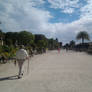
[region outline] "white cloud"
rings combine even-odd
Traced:
[[[47,1],[51,4],[51,8],[60,9],[61,9],[63,13],[69,13],[69,14],[74,12],[75,11],[75,7],[76,8],[82,7],[78,4],[79,0],[49,0]]]
[[[92,34],[92,29],[91,31],[92,27],[92,19],[81,18],[81,19],[75,21],[71,23],[63,24],[65,23],[56,23],[50,26],[51,27],[52,26],[51,30],[53,27],[54,33],[53,37],[57,37],[62,41],[65,43],[66,42],[68,42],[72,40],[76,40],[76,36],[79,31],[86,31],[90,34]],[[50,28],[49,29],[50,31]]]
[[[49,37],[59,38],[60,42],[61,41],[67,42],[73,39],[75,39],[76,35],[79,31],[84,31],[84,30],[88,32],[88,33],[92,33],[92,15],[92,11],[91,13],[92,7],[91,8],[92,2],[92,0],[86,0],[89,2],[85,6],[81,8],[81,15],[80,19],[67,24],[60,22],[62,23],[50,23],[49,21],[53,16],[52,17],[51,12],[34,6],[40,6],[44,4],[45,2],[45,0],[1,0],[0,3],[0,21],[2,21],[2,28],[4,27],[5,30],[10,31],[18,31],[25,30],[25,29],[33,33],[42,33]],[[48,0],[51,5],[51,7],[56,8],[63,8],[63,12],[71,14],[75,10],[72,8],[66,8],[69,7],[79,7],[79,5],[77,4],[79,0]],[[88,11],[89,9],[89,13]]]
[[[83,7],[81,9],[81,17],[92,18],[92,0],[87,0],[86,2],[88,3]]]
[[[78,0],[48,0],[49,4],[50,3],[52,8],[59,8],[70,7],[68,6],[73,7],[79,7],[78,2],[80,1]]]
[[[72,14],[74,11],[74,9],[73,8],[67,8],[63,10],[63,14],[64,13]]]
[[[38,1],[37,0],[33,1],[35,0],[28,1],[30,0],[26,0],[26,3],[25,0],[19,0],[21,1],[17,0],[15,1],[9,0],[6,2],[2,1],[1,3],[3,6],[4,10],[0,11],[0,20],[5,23],[6,29],[9,31],[14,31],[12,30],[16,31],[22,29],[28,29],[37,30],[37,32],[40,31],[45,31],[41,29],[44,27],[42,26],[46,25],[47,21],[48,23],[49,18],[53,17],[50,15],[50,12],[44,10],[38,9],[34,7],[31,7],[35,5],[36,5]],[[39,0],[39,3],[42,4],[42,1],[44,0]]]

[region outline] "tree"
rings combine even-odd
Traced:
[[[1,45],[3,45],[4,34],[0,28],[0,35]]]
[[[46,48],[47,46],[47,41],[45,40],[40,40],[37,42],[37,46],[40,48]]]
[[[34,42],[34,35],[31,33],[26,31],[23,31],[19,32],[7,32],[5,35],[5,41],[6,45],[11,46],[9,45],[14,45],[14,46],[23,44],[23,45],[27,46],[25,45],[32,45]]]
[[[11,45],[15,45],[16,39],[17,41],[18,35],[17,38],[15,32],[7,32],[5,35],[5,41],[6,45],[10,46]]]
[[[52,38],[50,39],[48,39],[48,48],[51,50],[55,49],[54,48],[54,39]]]
[[[62,42],[59,42],[59,46],[61,49],[62,46]]]
[[[71,47],[75,46],[75,41],[73,39],[71,42],[70,40],[70,45]]]
[[[53,50],[53,49],[57,49],[59,46],[59,44],[58,39],[55,39],[55,41],[52,37],[51,39],[48,39],[48,49]]]
[[[23,31],[19,32],[18,42],[19,44],[28,45],[33,45],[30,43],[33,43],[34,39],[34,35],[31,33],[26,31]]]
[[[47,38],[42,34],[35,34],[35,43],[36,47],[34,48],[36,48],[38,53],[42,53],[45,52],[48,44]]]
[[[84,42],[84,40],[90,40],[90,38],[87,32],[86,31],[82,31],[78,33],[76,37],[77,41],[78,40],[82,39],[82,45]]]

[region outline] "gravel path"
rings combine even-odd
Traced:
[[[52,51],[42,55],[36,55],[32,58],[30,60],[30,72],[27,76],[26,69],[27,64],[25,62],[24,69],[24,75],[22,79],[17,79],[15,75],[17,74],[18,69],[17,65],[16,68],[13,63],[8,63],[4,65],[0,65],[0,92],[92,92],[92,56],[90,55],[85,54],[87,53],[82,53],[70,51],[66,53],[66,51],[62,50],[60,54],[56,51]]]

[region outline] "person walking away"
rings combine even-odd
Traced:
[[[21,45],[20,48],[16,53],[16,60],[18,63],[19,71],[18,76],[19,80],[23,75],[22,68],[24,63],[28,58],[29,60],[29,56],[26,50],[25,50],[23,45]],[[29,61],[28,59],[28,63],[29,65]],[[29,66],[28,65],[28,67],[29,67]]]
[[[58,53],[60,53],[60,48],[58,48]]]

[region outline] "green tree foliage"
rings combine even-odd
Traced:
[[[54,39],[52,38],[50,39],[48,39],[48,47],[50,50],[54,49]]]
[[[47,47],[48,44],[47,39],[44,35],[40,34],[36,34],[35,37],[35,42],[36,48],[38,52],[38,53],[42,53],[44,49],[44,51],[45,51]]]
[[[57,49],[59,47],[59,43],[57,37],[55,41],[52,37],[51,39],[48,39],[48,47],[50,50]]]
[[[34,35],[32,35],[32,33],[26,31],[22,31],[20,32],[7,32],[5,35],[5,41],[6,45],[10,45],[8,46],[13,45],[17,45],[15,44],[19,45],[23,44],[24,45],[30,45],[34,44]]]
[[[6,45],[10,45],[8,46],[12,45],[15,45],[16,41],[17,41],[19,36],[18,32],[7,32],[5,35],[5,41]]]
[[[17,48],[13,47],[15,46],[10,46],[4,45],[2,46],[0,46],[0,56],[2,56],[7,59],[14,57],[16,52]]]
[[[40,40],[37,42],[37,46],[40,48],[46,48],[47,46],[47,41],[45,40]]]
[[[90,40],[89,34],[85,31],[82,31],[78,33],[76,37],[77,41],[78,40],[82,39],[82,43],[84,43],[84,40]]]
[[[1,29],[0,30],[0,38],[3,38],[4,35]]]
[[[29,46],[30,48],[30,45],[33,49],[38,48],[43,49],[41,48],[47,49],[45,48],[53,49],[57,49],[59,47],[59,43],[57,38],[54,40],[53,38],[49,39],[47,39],[44,35],[40,34],[33,35],[31,32],[26,31],[22,31],[20,32],[9,32],[5,33],[5,39],[4,40],[6,45],[10,46],[14,45],[13,46],[19,45],[23,44],[21,45]]]
[[[3,30],[0,29],[0,39],[1,45],[3,45],[3,41],[5,36],[5,33],[1,31]]]
[[[32,35],[32,33],[26,31],[22,31],[20,32],[19,33],[18,42],[19,44],[28,45],[32,45],[34,42],[34,35]]]
[[[26,49],[29,49],[27,50],[31,51],[35,49],[37,49],[38,53],[42,53],[46,51],[46,48],[51,49],[51,50],[54,49],[58,48],[59,44],[57,37],[54,41],[53,37],[52,39],[47,39],[44,35],[40,34],[33,35],[32,33],[27,31],[15,32],[5,32],[7,33],[2,32],[2,29],[0,32],[0,37],[3,38],[4,42],[4,43],[3,47],[1,44],[0,47],[0,56],[3,56],[8,59],[9,58],[14,57],[17,49],[19,48],[15,48],[20,45],[25,45]]]

